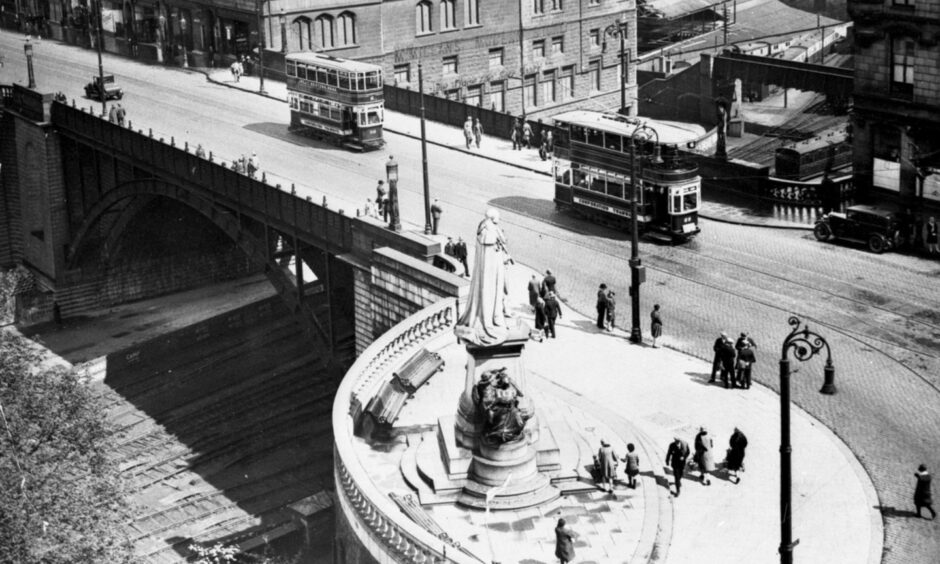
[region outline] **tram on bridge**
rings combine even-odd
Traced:
[[[354,150],[376,149],[384,145],[382,128],[384,119],[383,71],[380,66],[321,54],[305,52],[288,54],[285,59],[288,100],[291,114],[290,131],[322,138]]]
[[[637,169],[636,210],[639,229],[653,236],[676,242],[685,242],[699,233],[698,219],[701,185],[697,164],[681,157],[677,144],[690,141],[695,135],[674,125],[597,111],[575,110],[554,117],[555,136],[553,156],[556,208],[570,209],[592,221],[620,228],[629,228],[632,216],[633,147],[635,142]],[[641,128],[643,135],[636,135]]]

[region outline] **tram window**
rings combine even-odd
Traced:
[[[305,99],[301,99],[300,102],[300,110],[301,112],[310,113],[311,111],[310,105],[308,101]]]
[[[584,142],[585,140],[585,132],[584,128],[580,126],[572,125],[570,129],[571,133],[571,139],[575,141]]]
[[[619,182],[611,182],[613,181],[607,183],[607,195],[621,199],[625,198],[624,197],[624,185]]]
[[[572,170],[572,184],[579,187],[586,188],[587,186],[587,176],[583,173],[578,170]]]
[[[606,193],[606,181],[602,178],[593,178],[590,185],[590,190],[603,194]]]
[[[673,196],[672,200],[672,204],[670,212],[675,213],[682,211],[682,196],[677,194]]]
[[[287,61],[286,64],[286,72],[288,76],[296,76],[297,69],[296,64],[295,62],[291,61]]]
[[[622,151],[621,142],[621,136],[613,133],[605,133],[606,148],[617,151]]]
[[[349,75],[345,72],[338,72],[339,80],[339,88],[349,89],[350,87]]]
[[[555,180],[557,182],[569,185],[571,180],[571,166],[570,162],[556,158],[555,167]]]
[[[595,130],[587,129],[587,143],[594,146],[600,147],[604,147],[603,132]]]
[[[333,86],[337,86],[337,74],[335,70],[329,69],[324,69],[326,74],[324,83]]]
[[[695,211],[698,207],[698,202],[697,204],[698,196],[696,193],[686,193],[683,198],[684,204],[683,211]]]
[[[357,90],[362,91],[366,90],[365,81],[365,75],[361,73],[357,73],[356,76]]]
[[[370,72],[366,74],[366,89],[374,89],[379,87],[378,74],[377,72]]]
[[[369,111],[368,114],[368,125],[380,124],[382,120],[378,111]]]

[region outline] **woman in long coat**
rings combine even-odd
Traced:
[[[931,519],[936,518],[936,513],[932,505],[931,477],[927,470],[926,465],[921,464],[915,474],[917,481],[914,494],[914,502],[919,518],[921,515],[921,509],[926,508],[931,514]]]
[[[713,441],[703,426],[695,439],[695,461],[699,466],[701,473],[701,481],[706,485],[710,485],[710,481],[706,475],[715,471],[715,465],[713,455]]]
[[[736,426],[730,438],[729,443],[730,447],[727,454],[726,466],[729,474],[733,473],[734,483],[740,483],[740,477],[737,473],[743,469],[743,461],[745,456],[745,452],[748,442],[746,437]]]
[[[555,529],[556,539],[556,543],[555,556],[560,560],[561,564],[566,564],[575,558],[575,552],[573,542],[577,535],[570,529],[566,527],[566,523],[564,519],[559,519]]]
[[[598,480],[604,487],[608,493],[613,493],[613,485],[616,473],[618,457],[610,445],[606,440],[602,440],[600,448],[597,455],[597,464]]]

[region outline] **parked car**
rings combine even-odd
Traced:
[[[92,77],[92,81],[85,85],[85,91],[86,97],[100,101],[104,99],[109,100],[115,99],[119,100],[123,98],[123,90],[115,84],[113,75],[104,75],[103,77],[97,76]]]
[[[855,205],[847,208],[844,213],[836,212],[829,213],[816,222],[814,229],[814,236],[821,241],[826,241],[832,239],[839,239],[866,244],[871,252],[878,253],[897,248],[903,244],[903,238],[904,226],[899,213],[895,211],[870,205]]]

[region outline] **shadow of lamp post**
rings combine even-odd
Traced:
[[[389,186],[389,199],[387,204],[389,207],[389,229],[397,232],[401,232],[401,225],[399,213],[399,207],[397,183],[398,181],[398,163],[394,160],[393,156],[389,156],[389,159],[386,163],[387,178]]]
[[[790,363],[787,353],[792,350],[796,359],[801,362],[808,361],[825,349],[827,358],[824,370],[824,383],[819,393],[830,395],[837,393],[834,383],[835,371],[828,342],[822,337],[805,326],[801,329],[802,322],[794,315],[787,320],[792,329],[783,342],[780,363],[781,440],[780,450],[781,462],[780,506],[781,528],[781,541],[779,549],[781,564],[793,564],[793,548],[800,542],[792,540],[792,490],[790,430]]]

